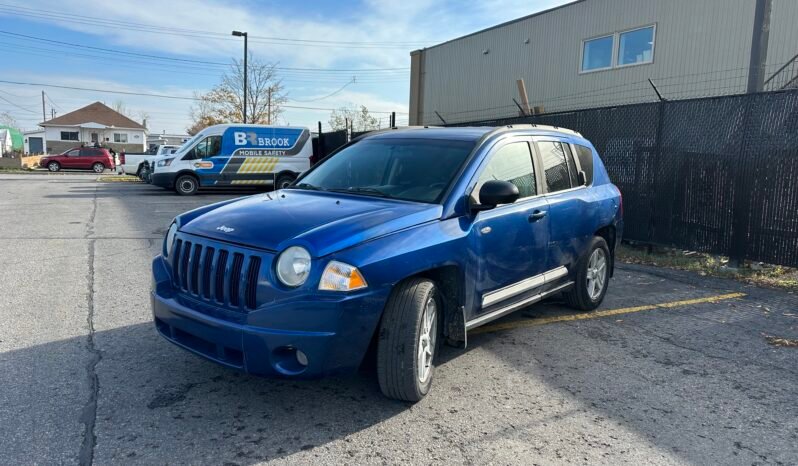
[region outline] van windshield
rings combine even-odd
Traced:
[[[187,141],[180,145],[173,153],[178,156],[182,155],[198,141],[203,135],[202,131]]]
[[[386,197],[419,202],[438,203],[475,145],[473,141],[398,138],[394,139],[367,139],[356,143],[338,152],[300,180],[291,188],[353,193],[367,196]]]

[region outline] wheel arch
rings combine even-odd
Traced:
[[[603,238],[606,242],[610,252],[610,278],[614,275],[616,239],[617,232],[615,226],[611,225],[607,225],[600,228],[593,235]]]

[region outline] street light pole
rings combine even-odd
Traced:
[[[243,91],[244,95],[243,100],[243,123],[246,124],[247,122],[247,87],[248,75],[247,68],[248,50],[247,52],[248,44],[248,33],[239,31],[232,31],[232,35],[238,37],[244,37],[244,72]]]

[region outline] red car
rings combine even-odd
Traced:
[[[39,162],[40,166],[45,167],[52,172],[56,172],[62,169],[81,169],[92,170],[97,173],[101,173],[106,169],[115,169],[114,159],[106,148],[90,148],[84,147],[82,148],[76,148],[66,151],[62,154],[42,157]]]

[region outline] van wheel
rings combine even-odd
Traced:
[[[92,170],[96,173],[102,173],[105,171],[105,167],[102,163],[98,162],[92,165]]]
[[[47,167],[50,172],[58,172],[61,168],[59,163],[54,161],[48,164]]]
[[[280,174],[275,181],[275,185],[274,189],[283,189],[287,187],[292,183],[293,183],[296,178],[294,175],[288,174]]]
[[[180,175],[175,182],[175,191],[180,195],[194,195],[198,191],[199,185],[198,180],[192,175]]]
[[[603,300],[608,288],[610,264],[610,253],[606,241],[600,237],[594,237],[591,241],[586,254],[577,263],[575,286],[564,295],[566,302],[570,307],[583,311],[591,311],[597,308]]]
[[[443,311],[442,302],[435,283],[426,279],[411,279],[400,284],[394,289],[387,303],[381,322],[378,336],[377,357],[377,369],[380,388],[385,396],[404,401],[417,402],[427,394],[432,384],[435,357],[440,339],[439,322]]]

